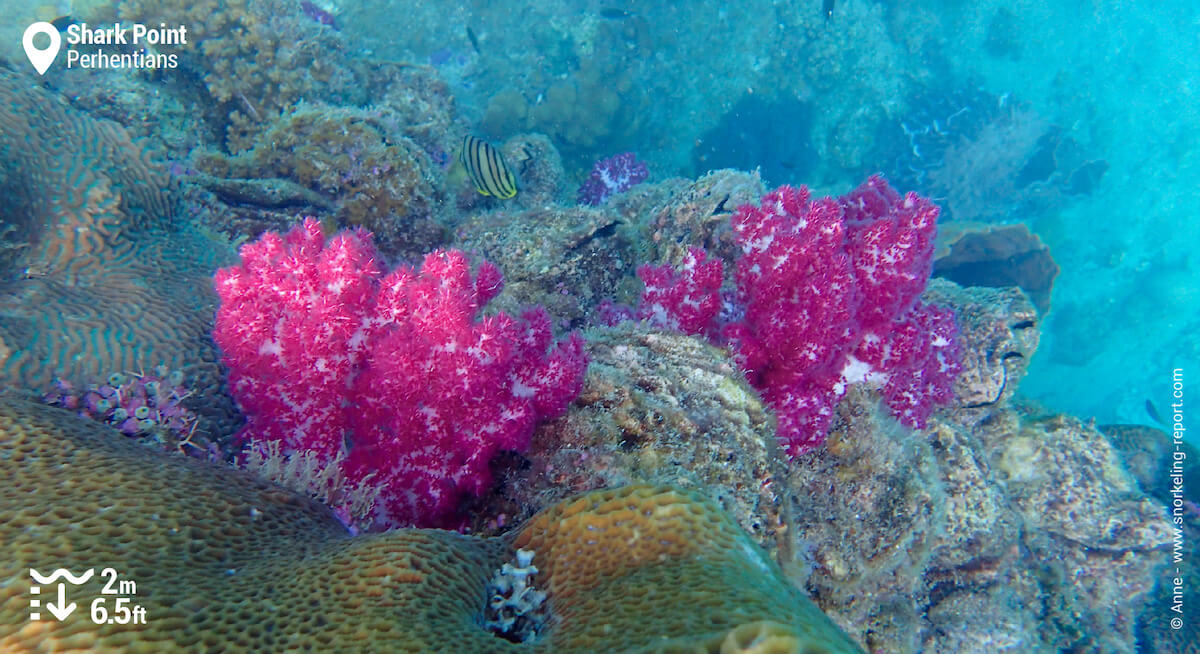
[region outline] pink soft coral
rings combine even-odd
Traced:
[[[742,253],[736,271],[738,318],[720,328],[723,341],[730,346],[748,378],[778,415],[778,434],[792,455],[812,449],[823,441],[832,421],[833,409],[849,383],[866,383],[879,388],[887,405],[904,424],[922,428],[934,407],[951,399],[951,384],[960,370],[956,323],[951,312],[918,302],[930,275],[938,208],[914,193],[902,197],[877,176],[845,196],[811,201],[807,189],[784,186],[764,196],[759,206],[741,206],[731,220]],[[698,325],[696,307],[712,307],[721,297],[711,280],[712,271],[697,266],[704,254],[693,252],[679,274],[652,267],[640,313],[661,316],[656,322],[695,333],[714,332],[716,325]]]
[[[637,317],[656,326],[680,331],[690,334],[704,334],[710,327],[722,308],[719,293],[722,283],[723,266],[720,259],[709,260],[702,248],[690,248],[679,271],[668,265],[657,266],[645,265],[638,267],[638,274],[644,285]]]
[[[310,218],[283,237],[271,232],[242,249],[242,265],[218,271],[215,285],[222,300],[213,334],[230,369],[231,389],[249,419],[242,435],[251,442],[280,441],[284,452],[312,451],[327,463],[338,460],[349,483],[369,483],[381,490],[375,526],[445,524],[465,495],[480,495],[491,482],[489,463],[499,450],[524,450],[537,421],[559,415],[580,391],[587,360],[577,333],[553,347],[549,318],[539,309],[528,311],[518,321],[501,312],[481,319],[479,310],[503,288],[500,270],[486,262],[473,279],[466,256],[454,250],[427,254],[419,272],[405,266],[385,274],[366,232],[342,233],[326,244],[318,223]]]

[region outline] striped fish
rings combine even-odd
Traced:
[[[459,158],[479,194],[504,199],[514,198],[518,191],[514,175],[505,163],[499,150],[482,140],[467,134],[464,138]]]

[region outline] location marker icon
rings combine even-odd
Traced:
[[[31,63],[40,75],[44,75],[54,61],[61,46],[61,36],[58,30],[50,22],[34,22],[25,30],[22,40],[23,47]],[[45,34],[49,39],[49,46],[44,49],[38,49],[34,44],[34,38],[40,34]]]

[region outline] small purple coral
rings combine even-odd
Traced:
[[[130,437],[147,437],[165,444],[172,444],[183,453],[200,454],[206,450],[205,445],[192,439],[196,436],[197,418],[182,402],[192,393],[185,387],[183,372],[170,370],[165,366],[157,366],[153,373],[114,373],[102,384],[90,384],[79,390],[68,381],[57,379],[52,390],[42,395],[45,403],[63,407],[85,417],[109,424]]]
[[[309,18],[323,25],[329,26],[334,29],[338,29],[335,16],[328,11],[318,6],[309,0],[303,0],[300,4],[301,11]]]
[[[613,195],[623,192],[646,179],[649,172],[645,163],[637,160],[633,152],[626,152],[595,162],[589,177],[579,189],[577,197],[577,203],[595,206],[601,204]]]

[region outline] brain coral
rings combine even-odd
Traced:
[[[272,651],[285,650],[425,652],[853,652],[862,651],[809,602],[713,503],[666,487],[634,487],[585,495],[550,508],[511,536],[485,539],[432,530],[404,530],[352,538],[324,507],[242,473],[139,447],[108,428],[53,408],[0,396],[0,514],[7,517],[0,525],[0,650],[109,651]],[[61,566],[78,573],[110,566],[138,585],[131,603],[146,607],[145,625],[94,624],[88,615],[93,601],[102,596],[100,579],[72,587],[69,599],[83,610],[62,620],[30,620],[29,568],[47,572]],[[482,629],[488,582],[517,546],[535,551],[533,583],[549,592],[550,622],[538,639],[516,644]]]
[[[150,370],[160,364],[185,371],[189,385],[216,399],[223,379],[209,334],[215,301],[208,279],[211,270],[233,254],[198,233],[178,212],[170,177],[143,144],[133,141],[122,127],[75,112],[58,99],[0,69],[0,384],[45,389],[57,376],[80,385],[105,379],[112,372]],[[232,414],[231,405],[206,412],[212,417]]]

